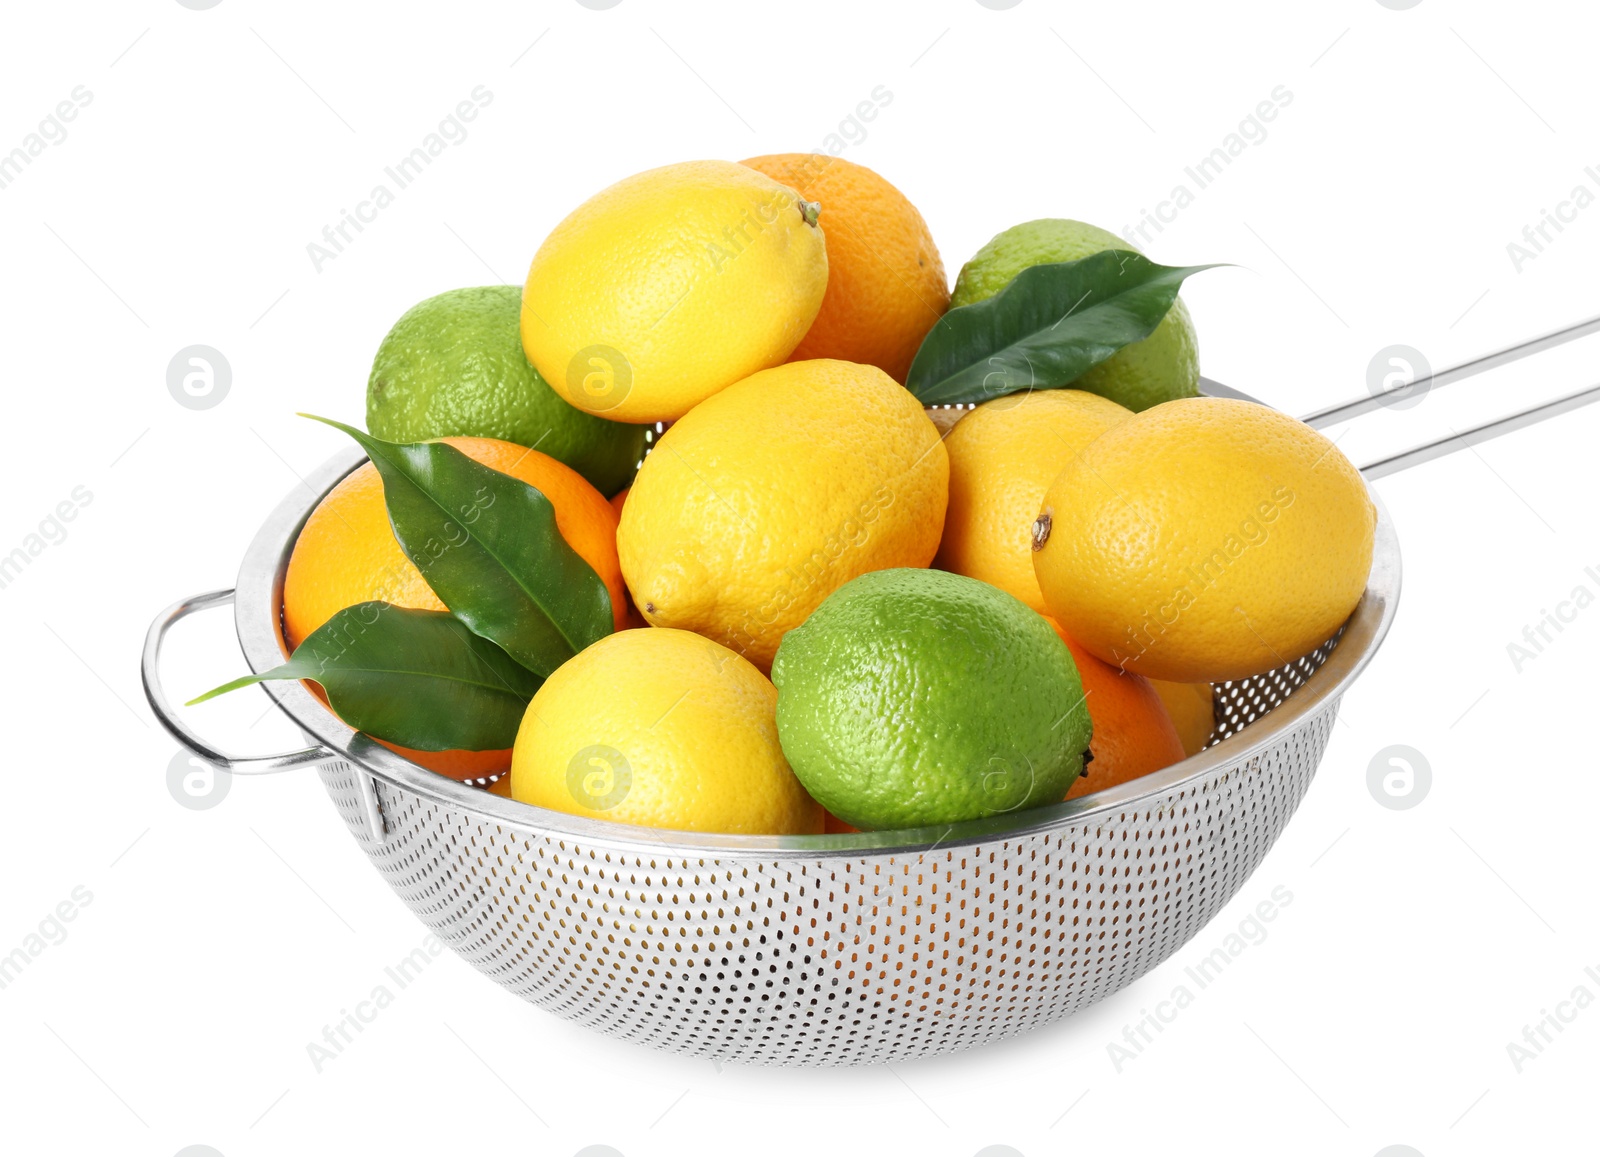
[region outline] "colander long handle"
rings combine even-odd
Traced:
[[[1318,429],[1343,421],[1545,351],[1600,331],[1600,315],[1497,350],[1410,382],[1313,412],[1301,420]],[[1548,402],[1533,405],[1461,432],[1457,432],[1365,464],[1359,469],[1369,479],[1380,478],[1570,411],[1600,400],[1599,384]]]
[[[1303,417],[1304,423],[1319,429],[1362,415],[1401,398],[1410,398],[1545,351],[1600,331],[1600,315],[1488,353],[1376,394],[1370,394],[1318,410]]]
[[[1422,444],[1363,465],[1360,470],[1367,479],[1377,479],[1567,412],[1600,400],[1600,383],[1560,398],[1509,414],[1464,431]]]
[[[340,757],[320,746],[308,747],[297,751],[267,756],[237,756],[224,752],[198,735],[177,716],[167,699],[159,677],[159,667],[162,644],[167,633],[177,622],[199,611],[233,604],[235,592],[230,589],[210,592],[179,601],[158,615],[149,628],[142,653],[141,674],[145,695],[158,720],[169,733],[198,757],[217,768],[236,774],[256,774],[277,772],[331,761]]]

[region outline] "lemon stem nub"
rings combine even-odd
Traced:
[[[801,200],[796,203],[805,223],[813,227],[817,226],[820,216],[821,206],[819,202]]]
[[[1052,519],[1050,513],[1042,513],[1033,524],[1031,533],[1032,551],[1036,553],[1043,549],[1051,535]]]

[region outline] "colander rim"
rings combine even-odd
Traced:
[[[1377,513],[1372,567],[1366,589],[1329,658],[1279,706],[1230,737],[1159,772],[1057,804],[1028,810],[1025,824],[1008,815],[915,829],[811,836],[741,836],[658,829],[583,818],[514,801],[426,770],[348,727],[299,682],[266,682],[258,685],[307,736],[374,779],[498,827],[574,843],[597,852],[648,859],[745,859],[770,861],[776,852],[790,859],[828,859],[961,848],[1017,840],[1097,822],[1116,822],[1226,768],[1243,766],[1333,700],[1337,700],[1371,660],[1387,634],[1397,608],[1401,576],[1399,545],[1388,511],[1368,485]],[[243,557],[236,585],[235,626],[248,665],[259,674],[283,662],[289,652],[282,630],[282,588],[290,554],[308,515],[332,487],[366,461],[366,454],[349,445],[325,461],[287,495],[262,524]],[[1202,381],[1206,394],[1256,400],[1215,382]]]

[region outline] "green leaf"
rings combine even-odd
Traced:
[[[1077,261],[1028,267],[992,298],[948,311],[926,336],[909,370],[906,387],[926,405],[978,402],[1024,390],[1063,387],[1128,344],[1147,338],[1169,311],[1185,277],[1214,266],[1164,267],[1128,250],[1107,250]]]
[[[191,700],[190,705],[266,680],[312,680],[323,686],[333,710],[347,725],[381,739],[419,750],[497,750],[513,746],[526,706],[542,682],[494,643],[477,635],[448,613],[401,608],[381,601],[368,601],[341,610],[301,642],[287,662],[267,672],[234,680]]]
[[[543,677],[615,628],[611,600],[602,579],[561,537],[551,502],[533,486],[478,463],[443,442],[392,444],[330,419],[305,414],[351,435],[366,451],[382,477],[387,508],[397,540],[440,599],[471,630],[495,642],[520,663]]]

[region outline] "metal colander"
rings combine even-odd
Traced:
[[[262,685],[313,744],[301,752],[241,759],[213,749],[170,710],[156,676],[161,642],[170,625],[198,610],[233,602],[239,638],[252,671],[263,672],[287,656],[280,618],[284,572],[300,527],[323,494],[364,459],[353,449],[333,458],[283,501],[259,532],[242,565],[237,588],[180,602],[156,618],[144,648],[144,687],[159,718],[182,743],[220,768],[245,773],[314,765],[351,834],[398,896],[442,941],[493,981],[540,1007],[609,1035],[690,1056],[769,1064],[832,1065],[889,1062],[968,1049],[1052,1022],[1117,991],[1174,954],[1239,891],[1293,815],[1321,760],[1342,694],[1376,652],[1395,613],[1401,565],[1393,528],[1380,502],[1373,565],[1365,595],[1339,633],[1305,658],[1258,677],[1216,685],[1215,727],[1209,748],[1161,772],[1072,801],[1005,817],[910,831],[800,837],[719,836],[614,825],[534,808],[428,772],[346,727],[298,682]],[[1437,444],[1379,463],[1384,472],[1438,453]],[[1238,395],[1208,382],[1209,393]]]

